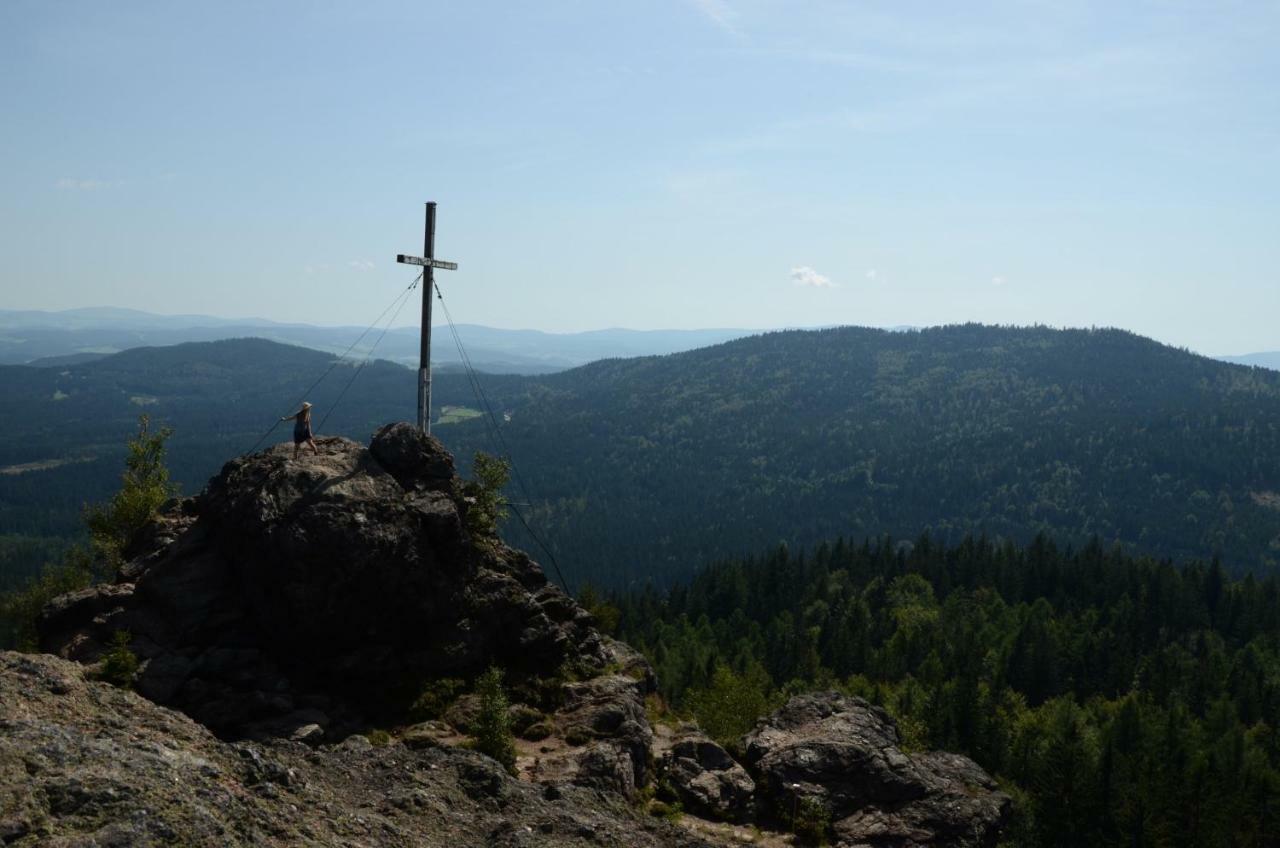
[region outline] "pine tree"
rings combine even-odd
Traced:
[[[478,678],[476,690],[480,700],[478,715],[475,722],[473,735],[475,750],[490,756],[504,766],[509,773],[515,774],[516,755],[509,713],[509,702],[502,685],[503,673],[497,666],[492,666]]]

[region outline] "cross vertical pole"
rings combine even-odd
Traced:
[[[431,386],[430,353],[432,323],[432,301],[434,292],[433,269],[430,264],[423,266],[423,289],[418,402],[418,427],[424,433],[430,435]],[[427,202],[426,207],[424,242],[424,257],[429,260],[434,257],[436,202]]]
[[[457,270],[458,263],[434,259],[436,202],[427,202],[426,207],[424,241],[424,256],[420,257],[397,254],[396,263],[422,267],[423,296],[421,325],[420,362],[418,381],[418,428],[425,434],[430,435],[431,391],[431,363],[430,350],[432,323],[432,299],[434,295],[434,269]]]

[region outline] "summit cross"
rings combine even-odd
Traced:
[[[454,270],[458,268],[457,263],[434,259],[436,202],[427,202],[424,241],[424,256],[420,257],[401,254],[397,256],[397,263],[421,266],[423,270],[423,290],[419,373],[418,386],[418,428],[426,434],[430,434],[431,386],[430,357],[432,297],[434,286],[433,269]]]

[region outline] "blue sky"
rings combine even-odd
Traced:
[[[643,328],[933,324],[961,321],[1121,326],[1208,354],[1280,349],[1280,10],[1276,2],[767,3],[744,0],[521,2],[5,2],[0,5],[0,256],[4,257],[0,308],[57,309],[100,304],[322,323],[368,323],[412,277],[393,256],[421,249],[422,201],[440,202],[437,254],[462,266],[439,277],[457,321],[563,332],[612,326]]]

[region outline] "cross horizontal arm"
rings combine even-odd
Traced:
[[[401,254],[397,256],[397,263],[429,267],[438,269],[451,270],[457,270],[458,266],[457,262],[452,262],[430,258],[411,256]]]

